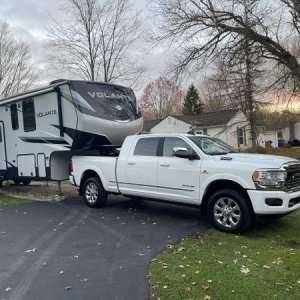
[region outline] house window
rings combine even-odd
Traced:
[[[36,128],[36,122],[35,115],[34,102],[31,98],[30,100],[27,100],[22,103],[23,119],[24,129],[25,133],[27,131],[34,131]]]
[[[237,132],[238,146],[243,145],[244,143],[244,132],[243,128],[237,128]]]
[[[204,128],[203,130],[203,134],[206,135],[207,135],[207,128]]]
[[[2,127],[0,127],[0,141],[2,144]]]
[[[14,130],[18,130],[19,128],[18,113],[17,108],[17,104],[15,103],[10,106],[11,118],[12,129]]]

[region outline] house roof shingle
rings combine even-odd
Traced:
[[[147,120],[143,122],[143,132],[148,132],[161,121],[162,121],[162,119],[159,119],[155,120]]]
[[[240,110],[231,109],[233,110],[225,110],[216,112],[204,113],[200,115],[182,115],[184,116],[171,115],[172,117],[192,125],[201,126],[211,126],[224,125],[228,123],[238,112]]]

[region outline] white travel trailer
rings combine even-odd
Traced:
[[[0,100],[0,181],[11,179],[18,183],[28,184],[32,180],[55,180],[60,181],[68,178],[68,166],[71,155],[76,151],[86,151],[103,146],[114,145],[121,145],[124,139],[128,135],[139,133],[142,129],[142,119],[135,96],[132,90],[118,85],[86,81],[64,80],[52,81],[49,86]]]

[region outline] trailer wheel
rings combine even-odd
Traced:
[[[17,179],[13,179],[14,184],[19,186],[22,185],[26,186],[30,184],[31,182],[31,180],[29,179],[21,179],[23,180]]]
[[[13,179],[14,184],[19,186],[20,184],[21,186],[21,180],[17,179]]]
[[[232,233],[240,233],[246,231],[250,226],[252,222],[253,218],[253,214],[252,209],[248,200],[242,192],[232,189],[225,189],[217,192],[212,195],[209,201],[208,206],[208,212],[210,220],[213,226],[217,229],[225,232]]]
[[[96,177],[89,177],[91,178],[87,178],[83,184],[82,193],[85,202],[87,206],[94,208],[98,207],[102,207],[105,206],[108,197],[107,193],[104,189],[100,180]]]
[[[21,180],[21,183],[25,186],[29,185],[31,182],[31,180],[29,179],[25,179]]]

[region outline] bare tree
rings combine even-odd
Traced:
[[[130,58],[129,51],[140,35],[140,21],[138,15],[133,13],[130,0],[65,0],[65,9],[67,16],[65,21],[54,20],[48,31],[50,40],[49,45],[51,50],[50,61],[55,63],[63,70],[68,69],[74,74],[82,78],[90,80],[100,80],[106,82],[125,82],[129,85],[133,86],[138,83],[143,72],[143,68]]]
[[[31,62],[31,58],[29,46],[23,42],[19,42],[13,38],[8,26],[7,23],[0,23],[0,97],[6,97],[13,94],[21,92],[29,88],[34,82],[37,78],[36,72],[34,71],[33,66]]]
[[[161,77],[149,83],[148,83],[143,92],[143,94],[140,100],[141,110],[143,115],[145,119],[161,119],[171,114],[181,114],[184,98],[184,94],[175,83],[163,77]]]
[[[294,83],[293,90],[299,91],[300,85],[300,64],[297,56],[292,52],[291,41],[299,40],[300,32],[299,28],[300,20],[300,5],[298,0],[283,0],[267,1],[257,0],[255,8],[248,11],[252,21],[250,25],[244,17],[244,1],[228,0],[155,0],[158,8],[157,13],[161,18],[156,35],[156,41],[171,41],[175,48],[179,49],[179,57],[174,69],[177,73],[184,71],[190,67],[199,69],[206,63],[215,59],[218,53],[216,50],[222,51],[227,47],[234,47],[241,37],[247,38],[249,42],[253,43],[260,48],[261,53],[261,57],[268,59],[283,67],[282,76],[276,80],[286,82],[292,79]]]
[[[223,82],[219,80],[219,78],[218,73],[213,75],[212,75],[199,83],[198,88],[199,91],[202,99],[204,103],[205,112],[216,112],[224,110],[232,107],[229,102],[228,99],[226,91],[222,85]]]

